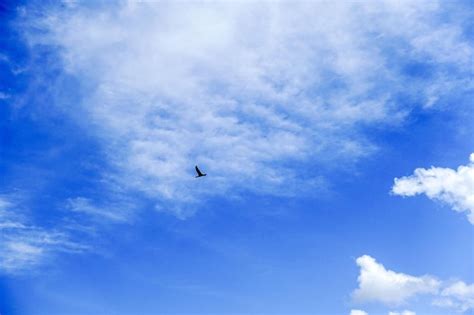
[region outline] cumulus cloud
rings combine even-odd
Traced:
[[[449,205],[456,211],[466,213],[470,222],[474,225],[474,152],[470,156],[470,163],[460,166],[456,169],[436,167],[431,167],[430,169],[418,168],[415,170],[413,175],[399,178],[395,178],[392,192],[397,195],[406,196],[414,196],[420,194],[425,194],[428,198],[441,201]]]
[[[436,306],[448,308],[456,311],[463,312],[470,310],[474,310],[474,284],[467,284],[462,281],[451,282],[449,281],[441,281],[430,275],[426,275],[419,277],[396,272],[391,270],[387,270],[384,266],[368,255],[364,255],[357,258],[356,262],[360,269],[360,273],[358,278],[359,286],[352,294],[355,301],[360,302],[379,302],[388,305],[396,305],[406,303],[412,298],[418,295],[425,295],[432,299],[432,304]],[[415,312],[408,310],[402,311],[391,311],[388,315],[415,315]]]
[[[358,278],[359,286],[353,293],[353,296],[356,301],[376,301],[391,305],[398,305],[406,302],[411,298],[420,294],[435,293],[439,290],[440,282],[432,276],[424,276],[418,277],[392,271],[387,269],[373,258],[367,255],[357,258],[356,262],[360,269],[360,273]]]
[[[337,161],[353,161],[372,153],[377,147],[367,140],[363,131],[365,126],[386,126],[400,123],[412,108],[396,101],[401,97],[423,105],[435,106],[437,99],[468,85],[471,48],[463,37],[461,25],[437,20],[441,7],[436,1],[399,2],[395,1],[352,2],[204,3],[180,3],[123,1],[118,4],[77,4],[73,9],[48,7],[39,19],[28,19],[28,7],[25,11],[25,29],[32,25],[41,32],[25,32],[33,51],[38,44],[59,53],[62,69],[79,81],[81,105],[71,100],[70,112],[80,111],[79,120],[101,140],[113,171],[103,175],[109,181],[139,191],[156,200],[159,208],[185,215],[187,207],[198,201],[194,196],[202,198],[248,190],[253,192],[283,195],[318,188],[323,182],[319,174],[300,167]],[[404,69],[411,63],[430,69],[429,79],[412,76]],[[197,163],[208,172],[209,177],[197,183],[192,177],[192,168]]]
[[[26,270],[30,270],[43,262],[55,252],[65,252],[74,253],[83,252],[88,247],[72,240],[66,232],[55,229],[46,229],[32,224],[23,216],[19,214],[17,202],[13,198],[6,196],[0,196],[0,246],[2,249],[0,252],[0,272],[15,274]]]
[[[351,310],[350,313],[350,315],[368,315],[368,313],[362,310]]]

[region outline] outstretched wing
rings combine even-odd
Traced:
[[[195,169],[198,175],[199,176],[203,176],[203,173],[199,170],[198,166],[195,166]]]

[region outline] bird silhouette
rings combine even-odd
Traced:
[[[197,165],[196,164],[195,169],[197,173],[197,174],[196,178],[206,176],[207,174],[201,172]]]

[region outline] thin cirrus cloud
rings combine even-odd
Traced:
[[[211,3],[188,4],[170,3],[138,3],[130,1],[109,5],[74,5],[72,9],[49,7],[38,17],[30,17],[25,8],[24,33],[32,50],[48,47],[59,55],[59,66],[66,73],[75,77],[80,84],[79,107],[82,114],[77,119],[101,141],[109,164],[113,170],[103,176],[111,182],[145,194],[156,201],[157,207],[185,217],[197,199],[248,190],[259,193],[283,195],[319,188],[324,182],[320,174],[308,172],[306,166],[353,161],[371,154],[378,146],[367,139],[364,128],[371,126],[393,126],[401,123],[414,107],[433,107],[456,90],[465,89],[469,80],[469,65],[472,49],[463,35],[462,21],[439,20],[442,4],[435,1],[403,2],[388,1],[329,3]],[[196,162],[213,178],[196,184],[190,173]],[[405,69],[410,63],[427,69],[425,76],[412,77]],[[64,108],[74,116],[75,106]],[[402,97],[410,102],[399,102]]]
[[[0,272],[10,274],[15,274],[23,272],[27,270],[31,270],[52,257],[57,252],[79,253],[87,250],[88,246],[77,242],[73,241],[68,233],[62,229],[54,229],[44,228],[33,224],[21,213],[17,198],[13,197],[0,195],[0,246],[2,249],[0,252]]]
[[[474,284],[467,284],[462,281],[442,281],[431,275],[418,276],[414,276],[389,270],[370,256],[364,255],[357,258],[356,262],[360,269],[358,280],[359,286],[352,294],[353,300],[359,303],[378,302],[390,306],[408,304],[414,297],[423,295],[430,297],[434,306],[445,308],[460,312],[465,312],[470,310],[474,310]],[[407,315],[415,314],[407,310],[402,312],[389,312],[390,315],[400,314]]]
[[[75,213],[83,214],[88,218],[90,218],[102,221],[107,221],[119,223],[122,222],[126,222],[130,220],[126,207],[126,203],[122,203],[114,207],[110,205],[108,207],[95,205],[93,201],[87,198],[81,197],[71,198],[67,200],[66,207],[69,210]]]
[[[389,315],[416,315],[416,313],[412,311],[406,310],[399,312],[395,312],[391,311],[387,314]],[[362,310],[358,310],[354,309],[355,310],[351,310],[350,315],[369,315],[368,313]]]
[[[460,212],[465,212],[471,224],[474,224],[474,152],[470,156],[470,162],[466,165],[461,165],[456,169],[437,167],[432,167],[429,169],[421,168],[417,168],[412,175],[399,178],[395,178],[392,193],[396,195],[411,197],[420,194],[425,194],[428,198],[441,201],[452,207],[453,210]]]

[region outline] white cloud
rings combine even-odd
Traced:
[[[474,310],[474,284],[468,285],[462,281],[458,281],[449,285],[441,291],[440,297],[434,301],[434,305],[452,308],[464,312],[468,310]]]
[[[412,297],[420,294],[435,293],[439,290],[440,282],[432,276],[424,276],[418,277],[392,271],[387,269],[373,258],[367,255],[357,258],[356,262],[360,269],[360,273],[358,278],[359,286],[353,293],[354,300],[362,302],[376,301],[391,305],[398,305],[406,302]]]
[[[48,10],[41,20],[29,21],[44,32],[27,34],[33,51],[36,43],[49,45],[61,53],[63,67],[81,83],[82,101],[79,117],[87,130],[93,130],[103,142],[110,163],[116,170],[103,176],[119,185],[137,190],[156,200],[160,209],[169,209],[171,204],[178,215],[185,215],[189,206],[203,198],[244,190],[278,194],[291,194],[303,187],[310,190],[321,184],[320,174],[304,172],[300,166],[357,160],[373,152],[377,148],[366,139],[362,127],[399,124],[411,109],[396,101],[400,96],[413,97],[421,104],[435,105],[436,99],[464,87],[469,80],[469,62],[472,50],[462,35],[461,25],[437,21],[440,7],[435,1],[400,2],[392,1],[357,2],[265,3],[140,3],[129,1],[109,6],[79,5],[72,10]],[[430,79],[412,81],[403,71],[403,64],[408,60],[429,66],[433,73]],[[197,163],[209,173],[208,179],[195,181],[191,169]],[[450,76],[442,75],[446,67],[450,69]],[[74,116],[75,105],[69,109]],[[447,47],[457,47],[456,53]]]
[[[95,205],[93,201],[87,198],[81,197],[77,197],[75,198],[71,198],[67,200],[67,206],[70,210],[74,212],[86,214],[93,217],[100,219],[105,219],[109,221],[120,222],[124,222],[128,220],[128,215],[126,210],[123,204],[119,205],[115,207],[105,206],[101,206]]]
[[[29,227],[18,230],[2,231],[6,234],[1,236],[0,242],[3,248],[0,257],[0,271],[8,273],[16,273],[25,271],[37,266],[42,263],[55,252],[67,252],[74,253],[83,252],[88,247],[70,241],[68,235],[60,232],[49,231],[35,227]]]
[[[462,165],[455,169],[436,167],[431,167],[430,169],[418,168],[415,170],[413,175],[400,178],[395,178],[392,192],[397,195],[408,196],[413,196],[419,194],[424,194],[431,199],[439,200],[451,206],[455,211],[462,212],[466,212],[470,222],[474,225],[474,152],[470,156],[470,163],[467,165]]]
[[[406,310],[399,312],[398,311],[396,312],[391,311],[387,314],[390,315],[416,315],[416,313],[412,311]]]
[[[63,231],[55,229],[46,229],[29,223],[29,220],[17,213],[19,208],[14,199],[7,196],[0,196],[0,246],[2,249],[0,252],[0,272],[10,273],[13,274],[29,270],[39,265],[56,252],[68,252],[73,253],[82,252],[87,249],[87,246],[71,240],[70,236]]]
[[[399,312],[395,312],[391,311],[387,314],[389,315],[416,315],[416,313],[408,310],[406,310]],[[350,315],[368,315],[368,313],[362,310],[351,310]]]
[[[462,281],[453,282],[445,281],[441,281],[430,275],[418,277],[397,272],[387,269],[373,258],[367,255],[364,255],[357,258],[356,262],[360,269],[358,280],[359,286],[352,294],[355,301],[360,302],[379,302],[388,305],[396,305],[410,302],[410,298],[420,295],[425,295],[430,298],[434,306],[449,308],[456,311],[463,312],[470,310],[474,310],[474,284],[467,284]],[[388,315],[414,315],[417,313],[407,310],[402,311],[391,311]]]

